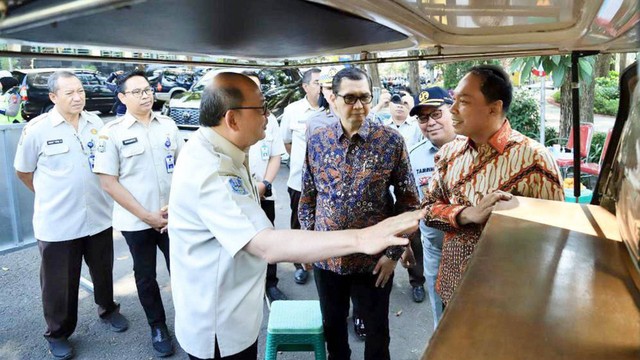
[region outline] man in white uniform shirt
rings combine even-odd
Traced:
[[[452,122],[452,118],[449,108],[453,102],[447,91],[439,87],[432,87],[421,93],[419,97],[419,103],[410,111],[411,115],[418,118],[418,125],[425,139],[410,150],[409,155],[412,168],[421,199],[423,199],[430,179],[435,168],[434,158],[439,149],[445,144],[456,139],[456,134]],[[426,279],[427,289],[432,310],[435,330],[442,315],[443,307],[442,301],[435,289],[439,266],[442,255],[443,231],[426,226],[425,222],[421,220],[420,225],[422,252],[413,251],[418,264],[423,257],[424,275]]]
[[[166,325],[165,313],[156,276],[156,263],[157,247],[162,251],[169,271],[169,238],[165,228],[167,224],[167,210],[172,175],[183,141],[173,120],[165,116],[154,114],[152,110],[153,102],[153,90],[141,71],[134,71],[119,77],[118,82],[118,97],[127,108],[125,115],[107,124],[100,133],[94,171],[99,177],[103,188],[115,200],[113,216],[113,226],[122,232],[131,252],[138,296],[151,328],[152,346],[159,356],[170,356],[173,352],[173,344]]]
[[[306,152],[306,136],[307,120],[320,109],[318,102],[320,95],[321,88],[319,82],[321,70],[317,68],[308,70],[303,74],[302,87],[306,95],[304,98],[290,104],[285,108],[281,122],[282,137],[285,144],[286,149],[290,156],[289,165],[290,170],[289,177],[287,184],[290,198],[291,216],[290,225],[292,229],[300,229],[300,225],[297,214],[302,185],[302,169]],[[294,275],[294,279],[297,284],[306,284],[308,277],[308,273],[302,264],[294,263],[296,270]]]
[[[265,213],[273,225],[275,220],[275,206],[276,194],[272,184],[279,170],[281,161],[281,155],[286,152],[277,121],[273,114],[269,114],[268,119],[265,138],[250,147],[249,152],[249,161],[251,174],[256,183],[260,197],[260,204]],[[288,299],[277,286],[278,282],[277,271],[277,264],[268,264],[265,287],[267,296],[269,301],[284,300]],[[260,87],[260,80],[257,73],[248,71],[242,72],[254,81]]]
[[[71,359],[75,353],[68,339],[74,332],[77,322],[78,293],[82,261],[83,257],[90,271],[94,287],[94,297],[100,317],[111,325],[111,331],[122,332],[128,328],[128,322],[119,312],[119,306],[113,300],[113,232],[111,226],[111,216],[112,202],[102,190],[96,176],[90,171],[98,140],[98,132],[103,126],[102,120],[95,115],[83,111],[85,104],[85,93],[81,82],[73,73],[60,71],[52,74],[48,80],[49,96],[55,107],[26,124],[17,149],[14,166],[21,181],[35,194],[33,226],[41,256],[41,283],[43,307],[47,328],[44,336],[49,344],[49,350],[55,359]]]
[[[320,232],[293,230],[275,230],[259,205],[259,194],[247,163],[247,149],[265,137],[268,113],[263,95],[253,81],[244,75],[235,73],[221,73],[216,76],[203,92],[200,111],[200,128],[193,134],[183,150],[181,161],[177,164],[169,203],[172,271],[171,283],[176,317],[176,337],[191,359],[257,359],[257,340],[262,320],[262,303],[267,263],[287,261],[311,262],[329,257],[352,253],[377,254],[390,245],[407,245],[408,241],[391,235],[410,232],[416,229],[423,211],[410,212],[386,220],[372,227],[356,230]]]
[[[391,118],[385,121],[384,124],[398,131],[402,135],[408,150],[422,139],[422,135],[415,121],[409,117],[409,111],[413,105],[413,101],[411,95],[393,94],[390,101],[389,106]]]

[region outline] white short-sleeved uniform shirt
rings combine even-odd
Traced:
[[[291,150],[289,166],[290,172],[287,186],[297,191],[301,191],[302,185],[302,169],[306,152],[306,133],[307,121],[309,117],[318,111],[318,109],[314,109],[305,96],[304,98],[288,105],[284,110],[280,126],[283,140],[285,144],[291,144]]]
[[[184,142],[172,118],[155,114],[147,127],[129,113],[125,115],[109,123],[100,131],[95,163],[94,173],[117,176],[121,185],[128,190],[141,205],[149,211],[156,211],[168,204],[170,187],[175,163]],[[151,227],[116,202],[113,211],[113,227],[121,231],[136,231],[148,229]]]
[[[387,119],[384,123],[385,125],[397,130],[402,136],[408,149],[410,149],[416,144],[422,140],[423,136],[419,127],[416,122],[409,117],[400,125],[395,124],[391,118]]]
[[[102,120],[94,114],[82,112],[79,120],[77,132],[54,107],[51,111],[32,120],[25,127],[16,152],[14,166],[17,171],[28,173],[33,172],[33,182],[35,193],[33,224],[35,239],[52,242],[70,240],[96,234],[110,227],[111,223],[112,200],[101,188],[98,177],[91,172],[90,156],[96,152],[99,131],[103,126]]]
[[[216,338],[223,358],[238,353],[252,345],[257,340],[262,320],[262,305],[267,262],[243,250],[246,244],[261,231],[273,226],[259,205],[258,193],[245,164],[246,153],[208,127],[201,127],[192,136],[185,146],[174,175],[169,205],[170,220],[169,224],[172,297],[175,309],[175,332],[177,340],[186,352],[200,358],[213,358]]]
[[[250,147],[249,152],[249,163],[250,171],[255,181],[260,182],[263,180],[266,173],[268,163],[271,157],[276,156],[280,156],[286,152],[277,121],[275,117],[271,114],[268,118],[265,138]],[[275,189],[272,187],[272,196],[264,198],[267,200],[276,201],[276,196]]]

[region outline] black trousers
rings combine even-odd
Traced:
[[[300,223],[298,217],[298,207],[301,195],[301,192],[293,189],[289,187],[288,191],[290,198],[291,217],[290,224],[290,229],[301,229]],[[303,265],[299,263],[294,263],[295,269],[304,269]]]
[[[389,347],[390,340],[389,331],[389,302],[393,279],[393,274],[383,288],[375,287],[377,275],[365,273],[342,275],[326,270],[321,269],[314,266],[314,275],[322,313],[324,331],[330,360],[350,360],[351,351],[349,346],[347,322],[350,294],[357,298],[359,315],[364,321],[366,329],[365,349],[364,360],[390,360]]]
[[[418,231],[411,239],[410,245],[415,257],[416,263],[414,267],[408,269],[409,281],[412,287],[422,286],[425,282],[423,259],[424,258],[422,243],[420,238],[420,234]]]
[[[277,273],[277,264],[268,264],[267,268],[266,281],[266,288],[277,286],[278,282]],[[274,224],[275,218],[275,201],[271,200],[262,200],[260,204],[261,207],[272,224]]]
[[[215,354],[213,359],[204,359],[198,358],[188,353],[189,359],[194,360],[257,360],[257,341],[252,345],[246,349],[239,353],[229,356],[225,357],[221,357],[220,352],[218,345],[217,338],[215,341]]]
[[[154,326],[165,324],[166,318],[162,300],[158,284],[156,278],[156,266],[157,248],[159,248],[163,254],[165,259],[168,271],[170,271],[169,248],[169,238],[166,232],[162,234],[154,229],[148,229],[137,231],[121,231],[129,247],[133,260],[133,268],[139,300],[145,312],[149,325]]]
[[[49,340],[65,338],[71,336],[77,326],[77,316],[79,285],[83,258],[89,269],[94,288],[94,299],[98,307],[98,313],[100,317],[104,317],[117,310],[119,306],[113,302],[113,229],[109,228],[97,234],[73,240],[58,242],[37,241],[41,257],[40,277],[44,315],[47,326],[44,336]]]

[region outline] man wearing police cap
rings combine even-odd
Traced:
[[[417,117],[419,127],[425,139],[420,142],[410,149],[409,155],[412,168],[421,199],[424,199],[426,189],[435,167],[435,155],[442,146],[456,138],[452,123],[451,115],[449,108],[453,101],[446,90],[439,87],[432,87],[419,94],[419,103],[411,109],[410,114]],[[412,241],[412,246],[418,266],[422,266],[434,321],[434,330],[442,315],[443,308],[442,301],[435,288],[439,265],[442,254],[442,244],[443,234],[440,230],[428,227],[422,220],[420,226],[421,237],[420,241],[422,246],[419,252]]]

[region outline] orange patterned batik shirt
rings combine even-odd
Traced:
[[[472,224],[462,226],[457,223],[456,217],[464,208],[477,205],[484,196],[498,190],[504,191],[519,196],[562,201],[564,197],[560,172],[554,159],[545,147],[516,131],[511,129],[509,122],[506,121],[499,131],[490,138],[487,144],[476,145],[470,139],[458,138],[444,145],[435,157],[435,170],[422,204],[427,210],[426,222],[428,226],[436,228],[446,232],[443,242],[442,257],[437,280],[437,290],[446,304],[450,300],[464,272],[478,241],[484,225]]]

